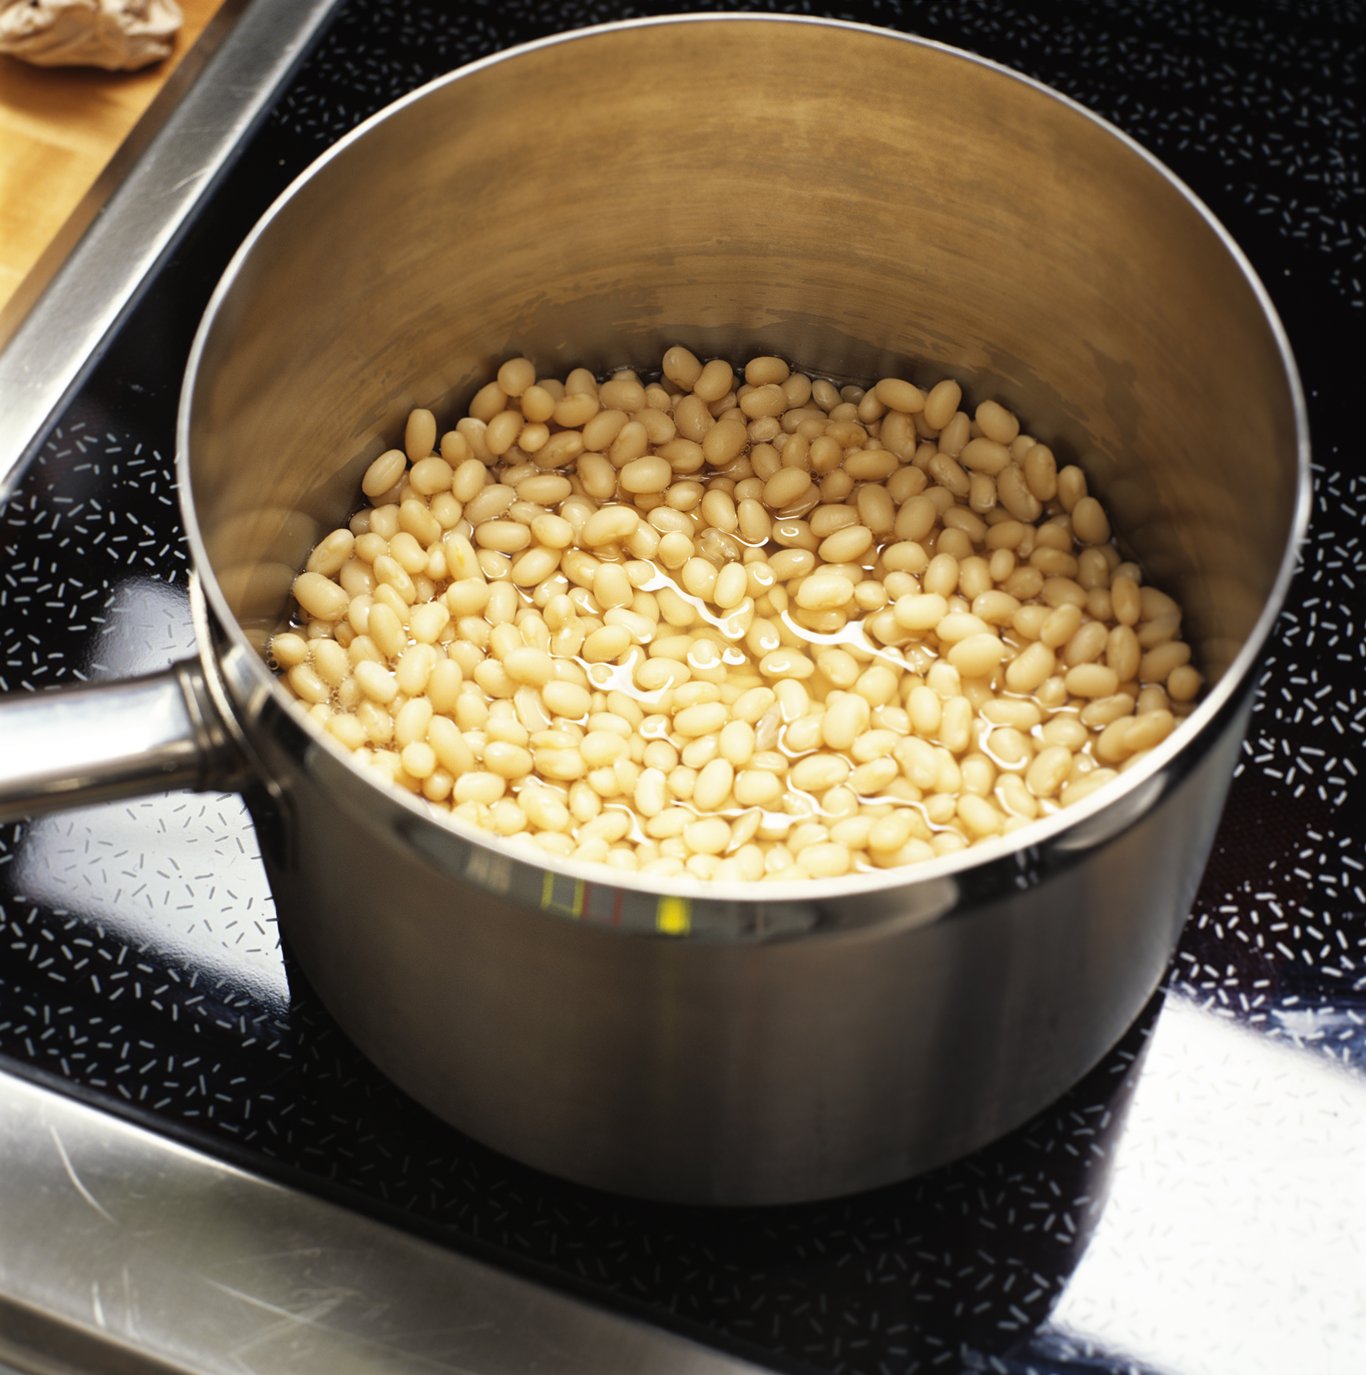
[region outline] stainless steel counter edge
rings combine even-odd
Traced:
[[[518,1278],[320,1199],[250,1174],[28,1081],[0,1072],[0,1368],[38,1373],[96,1370],[141,1375],[160,1372],[360,1375],[453,1372],[469,1375],[524,1375],[582,1371],[597,1375],[752,1375],[759,1368]]]
[[[136,297],[140,285],[169,248],[179,230],[307,50],[339,0],[230,0],[187,55],[0,317],[0,502],[4,499],[50,418],[81,378]]]

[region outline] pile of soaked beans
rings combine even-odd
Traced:
[[[652,875],[747,881],[833,876],[927,860],[1010,832],[1094,792],[1168,736],[1201,690],[1176,604],[1116,550],[1107,516],[1078,466],[1064,466],[993,399],[967,411],[959,382],[946,378],[928,390],[891,376],[866,389],[806,376],[774,356],[753,357],[742,369],[671,347],[656,382],[622,370],[604,381],[579,368],[561,380],[539,377],[530,359],[509,359],[445,434],[427,409],[410,413],[402,445],[375,458],[361,484],[369,504],[319,542],[293,587],[300,617],[271,641],[272,659],[321,728],[392,782],[475,825],[543,851]]]

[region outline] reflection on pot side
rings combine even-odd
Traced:
[[[260,862],[256,837],[241,798],[231,794],[170,793],[134,801],[83,808],[33,822],[24,836],[16,862],[16,887],[32,899],[71,913],[84,922],[106,924],[120,937],[220,979],[274,1010],[285,1008],[288,985],[275,930],[273,903]],[[118,582],[104,612],[104,628],[89,646],[81,670],[89,679],[122,678],[156,672],[194,652],[194,634],[186,589],[142,576]],[[186,921],[186,912],[198,908],[195,919]]]

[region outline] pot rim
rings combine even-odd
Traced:
[[[1165,795],[1195,759],[1209,748],[1243,699],[1285,599],[1309,521],[1311,493],[1309,428],[1303,390],[1285,329],[1258,274],[1228,230],[1185,182],[1131,136],[1067,95],[1008,66],[940,41],[865,24],[813,16],[725,11],[634,18],[568,30],[501,50],[436,77],[369,116],[310,163],[258,219],[225,268],[200,321],[187,359],[177,412],[176,463],[180,508],[197,578],[215,622],[237,651],[233,661],[249,663],[252,698],[262,693],[305,734],[311,749],[322,748],[363,785],[366,805],[374,809],[382,798],[406,832],[450,836],[537,876],[556,877],[660,900],[658,929],[673,937],[698,934],[695,922],[669,923],[663,914],[670,903],[697,910],[763,909],[771,914],[794,906],[805,913],[900,889],[952,895],[933,902],[920,919],[934,919],[956,905],[959,880],[969,876],[974,897],[1020,890],[1025,856],[1037,852],[1083,853],[1125,829]],[[1159,175],[1205,222],[1234,263],[1261,310],[1280,359],[1294,419],[1296,462],[1294,508],[1274,581],[1257,620],[1226,670],[1191,713],[1148,757],[1087,799],[1002,837],[975,844],[955,854],[900,867],[833,878],[749,884],[680,876],[666,879],[526,850],[386,784],[312,723],[249,641],[228,606],[204,547],[194,503],[189,439],[192,399],[209,336],[248,258],[276,220],[309,182],[380,124],[446,86],[537,50],[648,26],[733,23],[794,25],[843,30],[927,49],[1018,82],[1092,123]],[[564,906],[541,903],[548,915],[579,916]],[[215,653],[201,623],[198,634],[206,660]],[[897,920],[895,909],[880,909],[874,922]]]

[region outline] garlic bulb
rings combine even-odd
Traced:
[[[182,14],[176,0],[0,0],[0,51],[39,66],[82,65],[114,70],[133,70],[163,60],[172,50],[174,36],[182,23]]]

